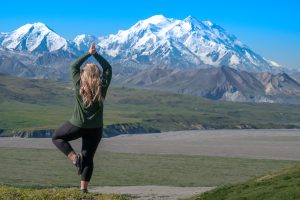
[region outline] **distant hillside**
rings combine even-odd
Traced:
[[[295,200],[300,199],[300,188],[299,184],[300,180],[300,165],[296,165],[296,166],[283,170],[266,175],[246,182],[241,184],[230,185],[213,190],[196,197],[191,198],[190,200],[227,200],[235,200],[239,199],[252,200],[281,200],[286,199]]]
[[[119,80],[120,83],[126,84],[134,86],[153,88],[172,91],[180,93],[206,97],[210,99],[217,100],[235,101],[244,102],[258,102],[283,103],[300,104],[300,84],[285,73],[281,73],[274,75],[268,72],[255,74],[244,71],[240,71],[229,67],[224,66],[219,68],[198,69],[190,70],[184,70],[153,68],[141,72],[127,78]],[[120,77],[116,77],[117,81]]]
[[[296,105],[288,105],[261,103],[262,104],[216,101],[210,100],[200,97],[179,94],[163,91],[144,89],[137,89],[112,86],[109,90],[105,104],[104,115],[104,122],[106,126],[111,125],[120,130],[126,127],[130,130],[136,130],[142,127],[147,130],[153,129],[161,131],[203,129],[238,128],[300,128],[300,106]],[[25,131],[53,129],[56,128],[71,117],[74,103],[72,85],[69,83],[47,80],[29,79],[23,79],[1,74],[0,79],[0,131],[2,134],[11,134],[12,131]]]

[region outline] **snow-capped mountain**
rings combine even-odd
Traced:
[[[93,42],[98,43],[99,41],[97,37],[92,35],[82,34],[77,36],[76,36],[73,41],[75,43],[75,47],[80,51],[87,51],[89,49],[89,45]]]
[[[10,50],[41,54],[46,53],[59,52],[67,52],[73,55],[77,56],[87,51],[91,42],[96,42],[99,50],[106,58],[114,64],[126,68],[130,68],[141,69],[153,67],[186,69],[189,68],[204,68],[226,66],[251,72],[259,72],[268,71],[274,73],[282,70],[281,66],[275,62],[264,58],[253,51],[234,36],[221,27],[209,21],[200,21],[190,16],[182,20],[167,18],[161,15],[156,15],[147,19],[139,21],[127,30],[121,30],[116,34],[98,38],[92,35],[84,34],[76,36],[73,41],[68,40],[59,35],[43,23],[27,24],[9,33],[0,33],[0,45],[5,48]],[[64,53],[59,54],[64,55]]]
[[[167,18],[161,15],[157,15],[144,20],[139,21],[127,30],[120,30],[117,34],[108,36],[101,39],[98,45],[101,49],[103,54],[110,56],[112,60],[125,66],[147,67],[149,66],[177,68],[206,68],[212,66],[216,67],[225,65],[234,68],[254,72],[270,71],[272,72],[281,66],[275,62],[268,60],[257,54],[231,34],[221,27],[209,21],[200,21],[190,16],[182,20]]]
[[[30,24],[26,24],[15,30],[9,33],[1,33],[0,37],[0,41],[2,46],[8,49],[22,51],[35,52],[39,53],[46,52],[53,52],[58,50],[69,51],[75,50],[74,45],[69,41],[59,35],[47,26],[40,22]]]

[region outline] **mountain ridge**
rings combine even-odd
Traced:
[[[111,57],[113,61],[116,56],[123,64],[134,67],[137,62],[139,65],[166,66],[171,68],[175,66],[185,68],[207,68],[201,65],[217,66],[228,65],[234,68],[255,72],[278,70],[278,63],[276,66],[272,64],[275,61],[268,62],[262,57],[254,52],[241,42],[234,36],[221,27],[209,21],[202,22],[190,16],[182,20],[178,20],[171,18],[166,18],[161,15],[157,15],[149,18],[145,20],[141,20],[127,30],[123,30],[114,35],[112,34],[101,40],[98,45],[101,46],[102,53]],[[147,55],[147,60],[141,60]]]
[[[108,60],[115,64],[120,64],[124,67],[145,68],[153,66],[176,68],[198,68],[219,67],[223,65],[227,65],[233,68],[253,72],[259,72],[268,71],[276,74],[280,69],[280,65],[273,61],[266,59],[253,51],[246,45],[240,41],[233,35],[220,26],[210,21],[201,21],[191,16],[189,16],[182,20],[167,18],[162,15],[154,15],[152,17],[139,21],[127,30],[119,30],[116,34],[112,34],[102,37],[97,37],[92,35],[86,34],[77,35],[73,40],[68,40],[59,35],[52,29],[40,22],[30,24],[26,24],[11,32],[5,33],[0,33],[0,45],[8,49],[37,54],[64,51],[74,55],[78,56],[87,50],[91,42],[95,41],[100,52],[107,57]]]

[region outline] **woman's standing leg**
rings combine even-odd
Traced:
[[[83,129],[84,133],[82,135],[82,148],[83,162],[82,166],[81,183],[81,189],[87,189],[89,181],[90,181],[93,171],[94,166],[93,163],[93,159],[99,143],[102,137],[102,126],[101,128],[97,128]]]

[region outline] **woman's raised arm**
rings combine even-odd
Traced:
[[[104,99],[106,96],[106,94],[111,81],[112,75],[112,68],[110,64],[100,55],[96,52],[94,55],[95,59],[98,61],[101,66],[103,70],[102,75],[102,82],[101,95]]]
[[[71,73],[73,82],[75,86],[78,85],[79,85],[80,81],[80,69],[81,65],[92,55],[89,53],[87,53],[85,54],[76,60],[71,66]]]

